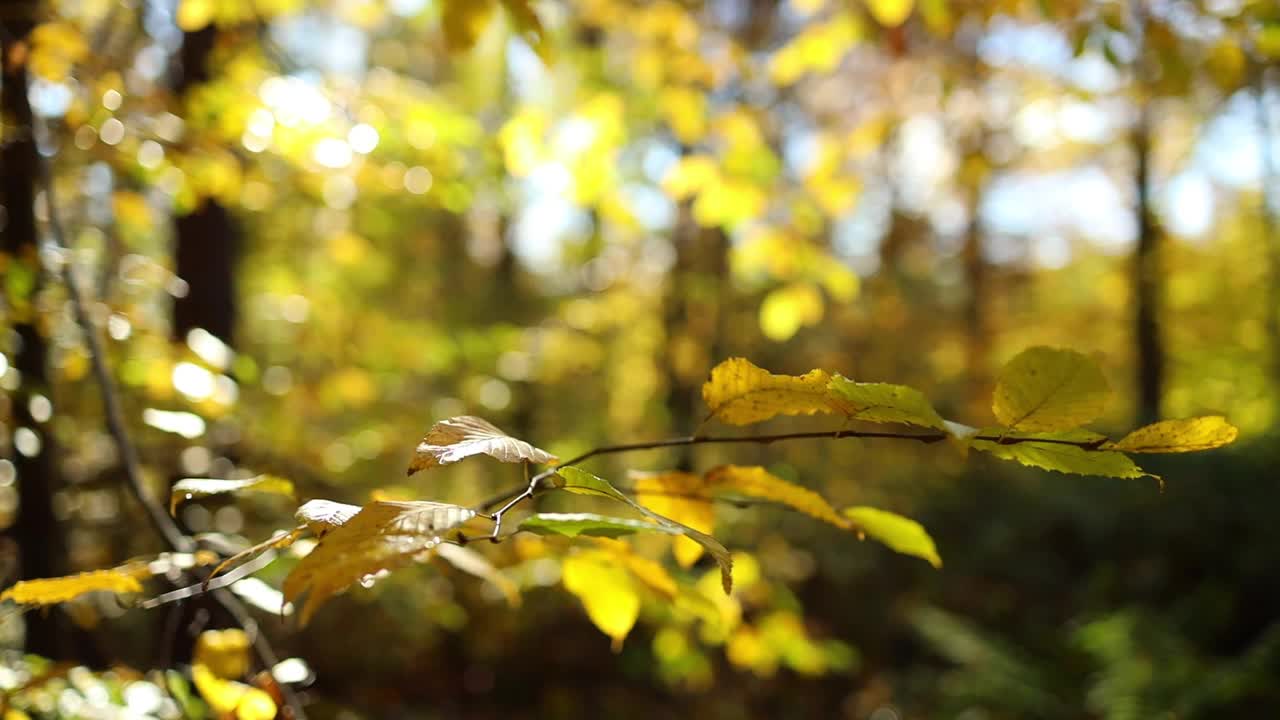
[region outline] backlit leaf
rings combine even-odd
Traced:
[[[843,515],[853,522],[858,530],[870,537],[884,544],[896,552],[924,559],[936,568],[941,567],[942,563],[933,540],[919,523],[909,518],[890,512],[866,506],[844,508]]]
[[[914,4],[913,0],[865,0],[866,5],[872,16],[882,25],[887,28],[893,28],[902,24],[910,15]]]
[[[298,508],[294,517],[319,537],[327,532],[346,523],[362,509],[358,506],[322,499],[314,499],[308,501]]]
[[[142,588],[139,579],[148,572],[145,564],[130,564],[114,568],[81,573],[69,576],[20,581],[0,594],[0,602],[10,600],[21,605],[50,605],[65,602],[87,593],[101,591],[120,594],[141,592]]]
[[[243,683],[220,678],[205,665],[197,663],[192,668],[192,679],[199,693],[220,718],[234,717],[238,720],[271,720],[276,716],[277,706],[269,694],[263,690]]]
[[[1105,445],[1106,449],[1137,453],[1166,453],[1189,452],[1213,449],[1227,445],[1235,441],[1239,431],[1221,416],[1206,416],[1187,419],[1165,420],[1136,429],[1117,442]]]
[[[193,654],[193,663],[204,665],[218,677],[226,679],[236,679],[246,675],[250,667],[251,640],[243,629],[231,628],[224,630],[212,630],[203,632],[197,637]]]
[[[878,423],[899,423],[945,430],[947,425],[920,391],[906,386],[883,383],[860,383],[836,374],[829,383],[833,398],[832,404],[852,419]]]
[[[519,525],[519,530],[545,535],[555,534],[570,537],[585,536],[613,538],[638,532],[657,532],[675,535],[681,535],[679,530],[655,523],[627,518],[620,518],[590,513],[540,513],[527,518]]]
[[[843,517],[818,493],[794,484],[772,474],[762,467],[750,466],[725,465],[713,469],[707,473],[707,484],[716,490],[726,490],[782,504],[841,528],[849,528],[849,522]]]
[[[566,589],[579,598],[593,624],[613,640],[612,645],[615,652],[621,649],[623,641],[634,625],[639,614],[640,598],[631,574],[608,554],[600,551],[590,551],[573,554],[565,558],[561,569],[562,581]]]
[[[207,478],[185,478],[174,483],[171,489],[170,512],[174,513],[179,505],[185,501],[219,494],[251,492],[283,495],[292,497],[296,493],[292,481],[272,475],[264,474],[247,479],[239,480]]]
[[[460,416],[437,422],[418,445],[408,470],[409,475],[428,468],[450,464],[478,454],[486,454],[502,462],[515,463],[524,461],[542,464],[550,463],[556,460],[554,456],[523,441],[509,436],[492,424],[480,418],[472,416]]]
[[[732,558],[728,551],[719,541],[707,534],[689,526],[656,513],[637,503],[619,491],[605,480],[573,466],[557,469],[558,474],[565,480],[564,490],[581,494],[593,494],[605,496],[628,505],[646,517],[683,534],[699,544],[715,559],[720,568],[722,584],[726,594],[730,593],[732,588]]]
[[[778,415],[803,415],[832,412],[827,386],[831,378],[824,370],[816,369],[801,376],[776,375],[756,366],[744,358],[731,358],[713,368],[710,378],[702,387],[702,397],[714,416],[728,424],[745,425],[763,421]]]
[[[550,64],[554,59],[554,53],[547,34],[547,29],[533,9],[531,0],[501,0],[515,30],[545,64]]]
[[[994,393],[993,412],[1001,423],[1016,430],[1047,431],[1071,429],[1092,421],[1105,410],[1110,396],[1110,390],[1100,368],[1088,357],[1075,351],[1034,346],[1014,357],[1001,371]]]
[[[365,506],[343,524],[332,527],[325,533],[311,553],[302,559],[286,578],[282,589],[286,601],[293,602],[305,592],[308,598],[300,613],[300,623],[305,625],[323,603],[352,584],[366,579],[383,570],[391,570],[408,563],[418,554],[438,546],[446,534],[460,527],[476,516],[474,511],[460,506],[424,501],[376,501]]]
[[[971,445],[975,449],[990,453],[1000,458],[1015,461],[1028,466],[1065,473],[1126,478],[1138,478],[1150,475],[1143,471],[1127,456],[1120,452],[1089,450],[1073,445],[1030,441],[1011,444],[1004,444],[983,440],[975,440]]]
[[[446,0],[442,3],[441,18],[441,25],[447,49],[451,52],[463,52],[472,48],[489,24],[495,6],[493,0]]]
[[[694,473],[679,472],[631,473],[633,491],[639,503],[659,514],[705,533],[710,533],[714,530],[715,510],[708,496],[704,495],[705,481],[703,477]],[[680,567],[690,568],[702,555],[703,547],[687,537],[676,537],[673,543],[673,554]]]
[[[762,332],[769,339],[776,342],[784,342],[791,339],[801,328],[818,325],[824,316],[824,304],[821,294],[816,286],[811,283],[801,282],[790,284],[772,291],[762,300],[759,310],[759,324]]]

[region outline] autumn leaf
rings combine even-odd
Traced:
[[[613,650],[617,652],[639,616],[640,597],[631,574],[607,553],[600,551],[588,551],[573,554],[564,559],[561,570],[562,581],[565,588],[582,602],[590,621],[611,639]]]
[[[359,506],[322,499],[314,499],[308,501],[298,508],[295,514],[295,519],[302,523],[317,536],[322,536],[330,530],[343,525],[362,510]]]
[[[633,473],[629,476],[637,502],[657,513],[702,532],[710,534],[714,530],[715,510],[709,498],[704,495],[705,479],[701,476],[691,472]],[[702,546],[690,538],[681,536],[674,539],[672,551],[677,563],[682,567],[689,568],[701,557],[703,550]]]
[[[531,0],[501,0],[514,29],[546,65],[554,62],[554,49],[549,41],[547,29],[533,9]]]
[[[1000,423],[1016,430],[1035,431],[1068,430],[1092,421],[1105,410],[1110,397],[1110,389],[1099,367],[1088,357],[1076,351],[1034,346],[1014,357],[1001,371],[994,393],[993,411]]]
[[[1231,444],[1238,436],[1238,430],[1219,415],[1186,419],[1164,420],[1134,430],[1119,441],[1105,445],[1105,449],[1138,453],[1175,453],[1208,450]]]
[[[439,545],[447,533],[460,527],[476,516],[474,511],[460,506],[426,501],[378,501],[366,505],[344,523],[328,529],[311,553],[303,558],[284,581],[283,592],[286,601],[293,602],[306,592],[307,600],[300,613],[300,623],[305,625],[321,605],[334,595],[382,570],[392,570],[410,562],[416,555]]]
[[[938,429],[947,429],[944,421],[920,391],[906,386],[883,383],[861,383],[850,380],[838,374],[829,381],[833,397],[832,404],[851,419],[877,423],[899,423]]]
[[[175,513],[178,506],[185,501],[220,494],[251,492],[283,495],[292,497],[296,493],[292,481],[272,475],[264,474],[247,479],[240,480],[205,478],[185,478],[174,483],[171,489],[170,506],[170,514]]]
[[[446,0],[442,3],[441,14],[441,25],[446,47],[451,53],[463,52],[471,49],[488,26],[495,6],[493,0]]]
[[[573,466],[557,469],[557,473],[565,480],[564,490],[581,494],[602,495],[630,506],[646,517],[683,534],[696,542],[713,556],[720,568],[722,585],[726,594],[730,593],[732,588],[732,557],[726,548],[715,538],[694,528],[656,513],[637,503],[619,491],[607,481]]]
[[[718,491],[728,490],[752,497],[776,502],[841,528],[849,528],[849,522],[843,517],[818,493],[789,482],[770,473],[762,467],[750,466],[725,465],[712,469],[706,476],[708,486]]]
[[[974,440],[971,447],[991,454],[1002,459],[1015,461],[1028,466],[1064,473],[1125,478],[1155,477],[1143,471],[1127,456],[1120,452],[1092,450],[1069,444],[1028,441],[1006,444],[984,440]]]
[[[271,720],[276,717],[277,707],[270,695],[265,691],[240,682],[220,678],[204,664],[197,663],[192,666],[192,680],[199,693],[220,718],[234,717],[238,720]]]
[[[702,389],[702,397],[714,416],[724,422],[735,425],[746,425],[767,420],[778,415],[803,415],[832,412],[827,387],[831,377],[824,371],[817,368],[802,376],[776,375],[756,366],[744,358],[731,358],[716,366]]]
[[[866,506],[844,508],[843,515],[851,521],[860,532],[884,544],[896,552],[924,559],[936,568],[942,567],[942,563],[933,540],[919,523],[909,518],[890,512]]]
[[[475,416],[459,416],[438,422],[429,431],[417,447],[407,472],[409,476],[421,470],[454,463],[477,454],[485,454],[506,463],[529,462],[544,464],[555,462],[556,457],[523,441],[511,437],[489,422]]]
[[[148,573],[146,566],[140,563],[132,563],[109,569],[91,571],[63,577],[37,579],[18,582],[0,594],[0,602],[10,600],[21,605],[52,605],[68,601],[87,593],[99,591],[121,594],[142,592],[142,587],[138,579]]]
[[[568,537],[584,536],[613,538],[640,532],[657,532],[680,536],[680,530],[652,522],[626,518],[621,518],[589,513],[542,513],[533,515],[522,521],[518,529],[543,535],[560,535]]]
[[[193,654],[193,662],[207,667],[218,677],[226,679],[241,678],[249,672],[251,640],[243,629],[231,628],[225,630],[212,630],[203,632],[197,637]]]
[[[873,17],[883,26],[887,28],[894,28],[904,23],[911,14],[915,0],[865,0],[866,6]]]

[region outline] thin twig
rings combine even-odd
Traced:
[[[497,541],[503,515],[519,504],[535,495],[545,481],[556,473],[557,469],[573,465],[598,456],[664,448],[708,444],[762,444],[801,439],[894,439],[915,441],[930,444],[945,440],[952,436],[944,432],[912,432],[849,430],[844,428],[837,430],[800,432],[750,436],[705,436],[699,435],[597,447],[534,475],[524,487],[510,489],[486,500],[477,507],[479,512],[501,505],[491,516],[495,524],[491,539]],[[985,441],[1005,445],[1011,445],[1032,442],[1076,447],[1088,451],[1099,451],[1106,440],[1074,440],[1020,436],[979,434],[971,437],[970,441]]]
[[[75,318],[84,335],[94,375],[100,389],[107,424],[124,468],[130,491],[146,512],[153,528],[171,549],[180,552],[193,552],[196,546],[194,540],[182,531],[159,503],[147,493],[142,475],[139,457],[129,437],[123,414],[95,327],[90,318],[75,276],[74,265],[59,218],[55,198],[52,163],[46,160],[44,164],[43,181],[51,243],[61,256],[63,278]],[[279,662],[277,656],[266,639],[257,629],[257,624],[242,603],[225,588],[219,588],[211,594],[241,628],[251,635],[256,653],[268,672]],[[306,720],[306,715],[299,699],[287,683],[277,683],[294,720]]]

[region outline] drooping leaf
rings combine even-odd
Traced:
[[[593,624],[612,639],[612,646],[615,652],[621,649],[623,641],[634,625],[639,614],[640,598],[630,573],[606,553],[599,551],[588,551],[573,554],[564,559],[561,570],[564,587],[579,598]]]
[[[900,26],[910,15],[914,5],[914,0],[865,0],[868,9],[873,17],[883,26],[887,28],[894,28]]]
[[[239,682],[220,678],[205,665],[198,663],[192,667],[192,679],[199,693],[220,718],[234,717],[238,720],[272,720],[277,715],[277,707],[270,694],[258,688]]]
[[[486,454],[500,461],[509,463],[528,462],[547,464],[557,460],[554,456],[526,442],[509,436],[489,422],[475,416],[459,416],[438,422],[429,431],[417,447],[407,473],[411,475],[421,470],[454,463],[477,454]]]
[[[1052,431],[1076,428],[1095,419],[1105,410],[1110,397],[1110,389],[1101,370],[1094,361],[1079,352],[1045,347],[1033,347],[1014,357],[1001,371],[994,393],[993,410],[996,417],[1004,425],[1016,430],[1031,431]]]
[[[170,511],[172,515],[181,503],[190,500],[220,494],[251,492],[283,495],[291,497],[295,495],[295,489],[292,481],[272,475],[265,474],[240,480],[205,478],[185,478],[174,483],[171,489]]]
[[[767,420],[780,414],[801,415],[832,412],[827,387],[830,377],[824,370],[816,369],[801,376],[774,375],[743,358],[731,358],[713,368],[710,378],[702,387],[702,396],[712,415],[724,422],[735,425],[746,425]]]
[[[1089,450],[1073,445],[1030,441],[1006,444],[984,440],[974,440],[972,448],[990,453],[1000,458],[1015,461],[1028,466],[1065,473],[1126,478],[1138,478],[1150,475],[1138,467],[1129,457],[1120,452]]]
[[[575,467],[570,466],[558,469],[557,472],[566,482],[562,489],[581,494],[592,494],[605,496],[628,505],[646,517],[681,533],[701,545],[716,561],[720,567],[722,584],[727,595],[732,590],[732,558],[729,552],[719,541],[707,534],[657,513],[637,503],[619,491],[607,481],[592,474]]]
[[[764,467],[752,466],[723,465],[710,470],[706,477],[708,486],[717,491],[725,490],[782,504],[838,527],[847,528],[851,525],[818,493],[787,481],[770,473]]]
[[[286,601],[293,602],[306,592],[307,600],[300,613],[300,623],[305,625],[320,605],[355,582],[362,581],[383,570],[392,570],[407,563],[420,553],[438,546],[446,534],[460,527],[476,516],[474,511],[460,506],[426,501],[377,501],[367,505],[343,524],[330,528],[322,537],[312,552],[303,558],[284,581],[283,592]]]
[[[857,529],[866,535],[884,544],[896,552],[924,559],[936,568],[941,567],[942,563],[933,540],[919,523],[909,518],[890,512],[866,506],[844,508],[843,515],[854,523]]]
[[[709,496],[705,495],[705,479],[698,474],[682,472],[664,472],[660,473],[632,473],[630,477],[637,502],[657,513],[702,532],[710,534],[714,530],[715,510]],[[680,536],[673,541],[673,553],[679,566],[689,568],[701,557],[703,550],[701,545],[687,537]]]
[[[251,659],[251,640],[246,632],[239,628],[231,628],[224,630],[211,630],[203,632],[197,637],[193,654],[193,663],[204,665],[218,677],[225,679],[234,679],[244,677],[249,671]]]
[[[483,555],[469,548],[449,543],[442,543],[435,548],[436,555],[463,572],[490,583],[500,591],[510,607],[518,607],[522,604],[518,586],[497,568]]]
[[[1105,445],[1106,449],[1138,453],[1172,453],[1201,451],[1225,446],[1235,441],[1239,431],[1222,416],[1205,416],[1187,419],[1164,420],[1136,429],[1117,442]]]
[[[68,601],[90,592],[102,591],[120,594],[142,592],[142,587],[138,579],[148,574],[146,564],[135,563],[108,569],[86,572],[68,576],[20,581],[0,594],[0,602],[10,600],[21,605],[52,605]]]
[[[295,518],[318,536],[323,536],[326,532],[343,525],[362,510],[359,506],[322,499],[314,499],[308,501],[298,508],[295,514]]]
[[[944,421],[920,391],[906,386],[883,383],[860,383],[836,374],[829,383],[833,398],[832,404],[852,419],[878,423],[900,423],[942,430],[946,428]]]
[[[540,513],[527,518],[519,525],[519,530],[545,535],[555,534],[570,537],[585,536],[613,538],[638,532],[656,532],[678,535],[682,533],[677,529],[651,522],[627,518],[621,518],[589,513]]]
[[[678,584],[662,564],[636,553],[631,545],[619,540],[607,538],[594,538],[597,546],[612,554],[641,584],[667,600],[674,600],[679,590]]]

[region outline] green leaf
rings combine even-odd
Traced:
[[[1033,347],[1017,355],[1001,371],[994,394],[993,411],[999,421],[1010,428],[1027,431],[1051,431],[1072,429],[1094,420],[1105,410],[1110,397],[1110,390],[1100,368],[1087,356],[1075,351],[1042,347]]]
[[[1015,461],[1028,466],[1065,473],[1125,478],[1156,477],[1145,472],[1123,453],[1111,451],[1089,450],[1073,445],[1030,441],[1011,444],[1004,444],[983,440],[974,440],[972,448],[990,453],[1002,459]]]
[[[855,523],[860,530],[868,536],[884,544],[896,552],[924,559],[936,568],[940,568],[942,563],[934,542],[922,525],[912,519],[890,512],[867,506],[858,506],[844,509],[843,514]]]
[[[171,489],[170,514],[174,513],[179,505],[187,500],[219,494],[249,492],[265,493],[283,495],[293,497],[296,489],[291,481],[276,476],[264,474],[247,479],[239,480],[204,478],[184,478],[173,484]]]
[[[920,391],[906,386],[883,383],[861,383],[853,381],[840,375],[835,375],[828,386],[833,394],[832,403],[852,419],[880,423],[899,423],[945,430],[947,425]]]
[[[556,534],[571,537],[584,536],[607,537],[613,538],[638,532],[657,532],[675,535],[684,534],[677,529],[655,523],[632,519],[607,516],[591,513],[543,513],[531,516],[520,523],[519,530],[532,532],[543,535]]]
[[[1161,421],[1135,430],[1115,443],[1108,443],[1105,447],[1112,450],[1139,453],[1172,453],[1208,450],[1231,444],[1238,436],[1238,430],[1219,415],[1194,418]]]
[[[738,357],[725,360],[713,368],[709,380],[702,386],[702,397],[714,416],[723,422],[735,425],[747,425],[767,420],[780,414],[791,415],[805,415],[832,412],[827,388],[830,378],[824,370],[816,369],[801,376],[776,375],[756,366],[746,359]]]
[[[711,536],[645,508],[613,487],[608,481],[573,466],[557,468],[557,474],[566,481],[562,489],[580,494],[593,494],[605,496],[628,505],[646,517],[681,534],[697,542],[714,558],[720,567],[722,584],[727,595],[732,590],[732,557],[726,548],[717,540]]]

